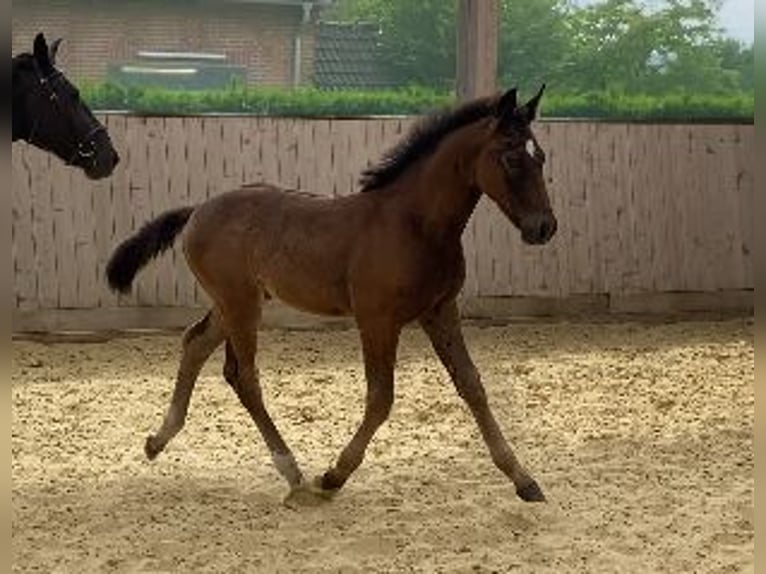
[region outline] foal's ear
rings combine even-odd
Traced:
[[[62,41],[62,38],[58,38],[50,45],[49,52],[49,61],[52,66],[55,66],[56,60],[56,56],[60,45]]]
[[[496,115],[499,117],[512,113],[517,107],[517,88],[515,87],[506,91],[500,98],[497,104]]]
[[[38,65],[41,69],[46,70],[53,66],[50,59],[50,52],[45,38],[43,33],[38,33],[34,40],[34,57]]]
[[[544,82],[535,96],[525,104],[519,108],[517,113],[528,123],[534,120],[537,116],[537,109],[546,86]]]

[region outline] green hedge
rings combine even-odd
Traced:
[[[255,89],[241,88],[205,91],[178,91],[155,89],[125,89],[111,85],[84,85],[80,91],[93,110],[125,111],[153,115],[179,115],[213,113],[225,113],[279,116],[354,116],[419,114],[454,104],[454,95],[418,88],[381,91],[325,91],[309,88],[294,89],[264,88]],[[754,94],[708,95],[670,94],[661,96],[616,94],[612,93],[560,94],[549,92],[543,100],[542,113],[547,118],[588,118],[638,120],[722,120],[753,121]]]

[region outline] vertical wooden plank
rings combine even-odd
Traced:
[[[329,163],[332,173],[332,196],[335,197],[341,194],[341,185],[343,165],[343,155],[341,130],[342,122],[336,119],[329,122],[329,132],[328,137],[330,158]]]
[[[36,240],[37,293],[38,309],[55,309],[58,305],[58,299],[55,238],[52,200],[51,169],[52,157],[44,152],[29,148],[29,156],[35,165],[31,180],[33,219],[33,230]]]
[[[610,170],[602,175],[593,170],[594,156],[589,153],[588,158],[589,168],[586,173],[589,181],[597,181],[600,175],[606,187],[601,193],[612,193],[610,198],[614,215],[613,232],[611,236],[614,248],[610,266],[606,271],[605,279],[607,292],[611,294],[624,294],[629,292],[629,270],[633,268],[632,241],[632,227],[633,216],[630,198],[633,174],[637,160],[635,149],[630,140],[634,133],[628,124],[619,124],[613,137],[617,138],[617,152]],[[609,230],[607,222],[598,237],[599,245],[605,245],[604,231]]]
[[[734,130],[738,136],[733,173],[737,193],[736,202],[738,210],[738,220],[737,227],[741,232],[741,243],[739,250],[743,268],[742,283],[744,288],[756,289],[753,270],[754,262],[753,254],[754,250],[755,194],[755,175],[752,170],[755,163],[755,126],[735,126]]]
[[[667,230],[665,243],[668,247],[667,252],[668,265],[673,268],[663,280],[658,282],[655,288],[660,291],[685,290],[690,276],[689,270],[695,260],[690,244],[691,237],[686,225],[691,213],[688,204],[687,196],[694,193],[698,180],[694,174],[688,172],[688,163],[685,159],[693,148],[693,132],[688,130],[687,126],[679,125],[670,130],[669,138],[676,153],[664,179],[669,182],[667,186],[673,188],[673,192],[669,194],[668,205],[674,225]]]
[[[95,181],[87,180],[82,174],[70,171],[70,175],[73,186],[69,203],[69,208],[72,225],[72,244],[74,248],[74,258],[72,271],[75,277],[76,298],[72,305],[77,308],[88,309],[95,309],[99,306],[100,292],[104,285],[103,276],[99,275],[97,252],[97,241],[96,236],[98,225],[96,221],[94,208],[95,196],[108,193],[109,185],[106,179]]]
[[[149,175],[147,185],[149,206],[149,218],[142,225],[170,209],[170,182],[173,175],[170,170],[169,143],[167,125],[168,119],[160,117],[154,117],[146,119],[147,137],[147,170]],[[175,275],[171,257],[166,253],[152,262],[143,273],[147,273],[147,283],[151,272],[151,287],[153,294],[152,305],[173,305]]]
[[[260,130],[260,137],[258,142],[260,170],[262,175],[262,181],[275,185],[279,185],[280,180],[279,149],[280,142],[279,137],[279,124],[278,120],[271,118],[259,118]]]
[[[330,139],[331,135],[330,126],[331,120],[323,119],[312,121],[312,144],[317,153],[312,160],[315,166],[314,177],[310,190],[313,192],[326,197],[332,197],[334,192],[335,170],[335,166],[333,143]],[[308,154],[305,149],[302,157],[306,157]]]
[[[649,258],[646,252],[644,239],[647,228],[651,229],[653,225],[650,214],[645,211],[642,199],[653,195],[650,189],[649,165],[655,159],[651,143],[654,134],[650,126],[637,125],[630,127],[632,135],[627,138],[631,145],[634,160],[629,173],[628,184],[626,188],[629,207],[628,215],[629,227],[626,241],[624,247],[629,249],[630,257],[626,260],[630,263],[623,277],[623,286],[629,293],[638,293],[643,291],[643,270],[648,262]]]
[[[168,187],[168,204],[173,208],[193,205],[197,203],[190,197],[189,188],[190,175],[188,127],[189,118],[167,118],[165,122],[166,136],[166,151],[169,176]],[[172,293],[168,304],[184,306],[194,306],[194,299],[193,278],[182,252],[178,241],[171,252],[166,256],[170,261],[172,269]]]
[[[36,308],[38,304],[36,288],[36,266],[35,239],[33,225],[33,204],[32,173],[33,167],[26,153],[26,144],[17,144],[12,147],[12,191],[11,246],[14,280],[13,284],[15,307],[23,310]]]
[[[358,183],[360,174],[369,162],[369,151],[365,144],[366,133],[364,124],[369,120],[360,119],[358,120],[350,120],[347,135],[347,151],[349,160],[347,173],[345,178],[346,184],[345,194],[355,193],[358,189]]]
[[[356,193],[358,186],[359,176],[368,163],[368,151],[364,145],[365,133],[364,126],[365,120],[353,120],[348,136],[349,168],[347,175],[347,194]]]
[[[75,188],[75,172],[56,158],[51,157],[50,176],[47,185],[50,198],[51,212],[54,277],[52,281],[56,291],[56,304],[58,308],[75,308],[77,299],[76,268],[72,214],[72,195]]]
[[[551,145],[548,160],[551,170],[552,186],[559,201],[558,231],[566,260],[566,276],[562,280],[562,292],[569,294],[589,293],[593,288],[603,290],[604,266],[610,264],[596,251],[603,244],[596,240],[600,232],[607,231],[609,212],[596,211],[605,195],[613,193],[603,181],[593,181],[590,176],[594,158],[589,151],[590,146],[595,147],[599,139],[608,148],[611,141],[609,131],[605,131],[606,125],[599,126],[597,130],[585,124],[562,124],[555,125],[557,135]],[[604,166],[613,166],[613,149],[603,158]]]
[[[242,118],[242,128],[240,134],[240,146],[242,158],[241,169],[240,184],[245,184],[256,183],[262,181],[263,175],[261,167],[262,159],[260,156],[260,145],[264,136],[259,118],[253,117]]]
[[[205,148],[205,161],[206,171],[205,173],[208,185],[206,192],[206,197],[209,198],[220,194],[226,190],[226,182],[224,176],[224,134],[223,125],[219,118],[209,117],[204,117],[202,120]]]
[[[567,125],[544,122],[539,125],[537,136],[546,152],[547,159],[544,169],[547,189],[558,225],[557,232],[549,248],[556,252],[557,267],[555,293],[561,296],[568,296],[577,291],[572,283],[572,267],[574,260],[583,261],[582,265],[590,266],[589,253],[587,248],[591,223],[588,211],[589,195],[577,202],[570,199],[578,196],[572,189],[563,169],[567,162],[562,161]],[[588,275],[592,278],[596,274],[592,267]]]
[[[152,209],[150,180],[152,175],[150,169],[150,151],[154,146],[154,141],[158,136],[155,132],[148,118],[134,117],[128,122],[126,137],[128,146],[130,150],[129,163],[126,167],[129,175],[130,202],[128,208],[131,215],[131,235],[152,218]],[[157,277],[157,271],[155,265],[149,265],[137,276],[134,286],[135,299],[133,303],[139,306],[150,306],[156,303]]]
[[[120,163],[115,171],[109,179],[108,198],[104,198],[103,204],[97,197],[96,210],[106,210],[109,216],[104,218],[104,227],[99,226],[104,243],[99,250],[100,267],[104,270],[100,276],[104,277],[106,266],[111,255],[120,243],[127,239],[133,229],[132,192],[130,181],[132,158],[134,151],[130,144],[128,137],[128,122],[137,120],[123,116],[110,116],[109,121],[109,134],[121,157]],[[135,300],[135,295],[117,295],[105,288],[101,292],[101,306],[112,306],[131,305]]]
[[[544,264],[543,279],[547,296],[561,296],[565,294],[564,279],[568,274],[565,255],[566,251],[564,241],[558,241],[555,235],[550,242],[541,248],[541,255]],[[555,186],[551,185],[551,173],[555,166],[557,156],[555,148],[551,148],[551,125],[547,123],[539,123],[536,128],[536,136],[542,146],[549,151],[553,151],[552,156],[549,152],[543,171],[543,176],[546,181],[546,188],[554,213],[557,217],[557,221],[566,206],[565,196]],[[559,225],[557,232],[562,228],[565,236],[569,222],[566,217]]]
[[[223,187],[222,192],[232,190],[238,188],[241,183],[240,178],[243,168],[244,159],[241,148],[242,134],[242,123],[239,118],[228,117],[221,118],[223,130],[222,135],[222,165]]]
[[[700,235],[699,220],[703,215],[703,207],[696,201],[683,201],[679,213],[679,220],[680,224],[678,228],[685,245],[684,255],[681,259],[675,249],[676,258],[683,272],[681,288],[685,290],[691,290],[698,282],[704,271],[699,268],[700,263],[705,264],[707,258],[699,247],[701,239]],[[686,145],[682,145],[678,165],[677,180],[685,179],[685,192],[699,196],[703,180],[695,173],[689,171],[689,166],[695,164],[695,158],[699,150],[696,135],[699,131],[690,126],[684,126]],[[704,163],[699,168],[705,169]]]
[[[722,126],[715,126],[715,132],[708,145],[708,156],[713,155],[720,168],[708,183],[707,194],[707,202],[715,207],[715,212],[709,212],[704,227],[717,230],[718,242],[713,246],[713,239],[708,237],[708,243],[717,260],[712,268],[713,275],[710,279],[709,290],[729,289],[746,284],[746,254],[742,248],[748,225],[741,217],[740,207],[742,199],[744,178],[741,174],[738,157],[743,154],[740,126]]]
[[[658,291],[682,291],[685,287],[687,274],[686,270],[693,258],[688,249],[689,238],[685,225],[687,209],[685,196],[694,188],[688,171],[688,164],[684,159],[691,144],[690,134],[685,126],[669,126],[665,140],[675,151],[667,165],[663,175],[663,181],[667,182],[666,187],[670,190],[664,203],[668,225],[660,233],[662,252],[659,256],[664,260],[659,267],[663,272],[662,277],[658,277],[654,284],[654,289]],[[689,255],[688,261],[685,255]]]
[[[299,161],[298,152],[298,127],[295,118],[283,118],[278,121],[279,125],[279,149],[280,151],[278,160],[279,168],[279,181],[276,183],[281,187],[289,189],[297,189],[299,177],[300,169],[298,165]]]
[[[204,118],[186,118],[185,122],[186,152],[186,160],[188,164],[187,195],[189,204],[200,204],[207,198],[207,191],[209,187],[207,180],[207,165],[206,144],[204,140],[205,132],[203,126]],[[188,277],[188,282],[184,288],[188,294],[191,294],[195,305],[205,305],[205,299],[197,282]]]

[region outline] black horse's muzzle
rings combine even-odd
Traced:
[[[87,177],[94,180],[108,177],[112,174],[120,159],[104,127],[99,125],[90,132],[77,146],[73,158],[68,162],[82,169]]]

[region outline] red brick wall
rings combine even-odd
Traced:
[[[314,24],[301,27],[302,7],[250,3],[246,4],[213,3],[204,1],[179,3],[171,1],[139,2],[127,0],[47,0],[25,0],[14,5],[12,20],[12,53],[31,50],[33,36],[42,30],[49,39],[64,37],[59,59],[60,64],[73,79],[101,80],[109,62],[131,60],[139,50],[167,50],[204,51],[227,54],[229,62],[247,66],[248,83],[262,85],[291,85],[293,74],[294,38],[299,31],[303,37],[302,56],[302,84],[310,83],[313,70]]]

